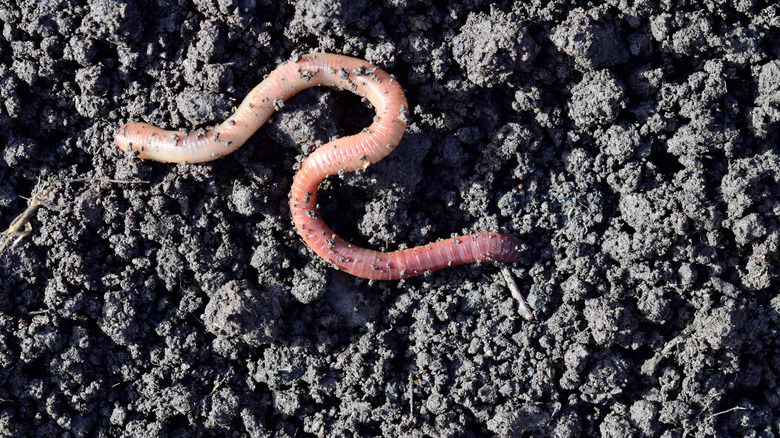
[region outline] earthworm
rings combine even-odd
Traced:
[[[514,235],[490,232],[481,232],[443,240],[423,246],[390,252],[381,252],[355,246],[342,239],[321,219],[316,207],[317,187],[326,177],[367,168],[385,157],[398,145],[406,129],[408,109],[405,94],[396,80],[386,72],[362,60],[334,54],[316,53],[302,56],[298,61],[286,63],[276,69],[251,91],[238,108],[226,121],[206,133],[169,131],[143,123],[126,124],[116,133],[115,142],[123,151],[135,150],[140,158],[169,162],[199,162],[210,161],[237,150],[288,99],[302,90],[317,86],[327,86],[350,91],[370,101],[377,113],[369,129],[355,135],[339,138],[325,144],[308,156],[295,176],[292,184],[290,205],[295,226],[305,242],[314,252],[340,269],[358,277],[383,280],[401,279],[459,264],[478,262],[513,262],[519,258],[518,240]]]

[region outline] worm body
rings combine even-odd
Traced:
[[[518,240],[512,235],[488,232],[479,233],[443,240],[423,246],[391,252],[381,252],[354,246],[339,237],[321,219],[316,208],[316,195],[319,184],[328,176],[363,169],[387,156],[400,141],[405,131],[408,109],[403,89],[389,74],[363,60],[334,54],[316,53],[303,56],[300,60],[280,66],[250,92],[235,112],[223,123],[204,134],[169,131],[143,123],[126,124],[116,133],[115,142],[122,150],[136,150],[141,158],[167,162],[201,162],[213,160],[236,150],[288,99],[302,90],[316,86],[328,86],[350,91],[369,100],[376,110],[376,117],[369,128],[358,134],[333,140],[317,149],[305,160],[293,181],[290,205],[296,228],[308,246],[317,254],[350,274],[364,278],[386,280],[406,278],[453,265],[477,262],[511,262],[519,259]]]

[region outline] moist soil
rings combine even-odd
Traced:
[[[1,0],[0,5],[0,229],[11,227],[32,194],[53,189],[29,218],[30,233],[0,255],[0,435],[12,437],[373,436],[625,437],[780,437],[780,346],[779,243],[780,5],[770,0],[684,2],[511,2],[198,0],[183,2]],[[402,143],[388,158],[362,172],[330,178],[320,187],[320,212],[337,233],[360,246],[389,251],[473,231],[505,231],[521,238],[522,258],[508,266],[534,311],[533,321],[523,320],[497,266],[490,264],[459,266],[401,281],[366,281],[338,271],[309,251],[292,226],[287,197],[295,171],[307,154],[330,139],[358,132],[372,122],[373,109],[353,94],[327,89],[308,90],[292,99],[236,153],[207,164],[165,164],[139,160],[113,146],[113,134],[123,123],[142,121],[170,128],[199,129],[217,124],[277,65],[313,50],[361,57],[394,74],[407,92],[411,122]]]

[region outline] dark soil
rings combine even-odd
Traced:
[[[780,437],[780,227],[780,147],[780,6],[773,0],[574,3],[461,1],[209,0],[174,2],[99,0],[0,0],[0,230],[27,207],[25,198],[55,179],[82,178],[150,181],[144,184],[95,181],[59,183],[31,220],[32,233],[0,255],[0,436],[177,437],[208,436],[449,436]],[[133,120],[169,127],[206,127],[221,121],[252,87],[280,63],[313,50],[362,57],[394,74],[408,93],[411,124],[398,150],[366,172],[327,180],[319,198],[325,220],[349,241],[386,251],[471,231],[504,231],[521,237],[524,256],[510,267],[535,311],[533,322],[522,319],[496,265],[462,266],[399,282],[370,282],[336,271],[305,248],[291,223],[287,194],[298,163],[324,140],[357,132],[370,123],[374,111],[352,94],[330,90],[309,90],[294,98],[237,153],[205,165],[170,165],[143,161],[119,152],[111,140],[119,125]]]

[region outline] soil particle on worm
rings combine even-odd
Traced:
[[[92,177],[149,180],[149,184],[76,183],[58,186],[31,219],[32,233],[0,254],[0,435],[7,436],[574,436],[780,436],[778,391],[780,204],[778,7],[772,2],[647,3],[495,2],[274,2],[261,0],[180,3],[94,2],[6,2],[0,14],[0,231],[28,206],[26,199],[54,178]],[[520,235],[524,256],[510,267],[535,310],[535,321],[522,320],[494,265],[459,267],[400,282],[369,282],[339,273],[307,252],[291,225],[287,198],[296,164],[320,144],[370,125],[374,110],[347,92],[312,90],[295,97],[240,150],[209,165],[166,165],[144,162],[116,152],[111,137],[121,123],[137,121],[194,129],[214,124],[276,65],[316,49],[365,58],[393,74],[408,96],[410,125],[404,140],[386,159],[363,172],[328,179],[319,192],[322,214],[336,231],[361,244],[385,250],[493,227]]]

